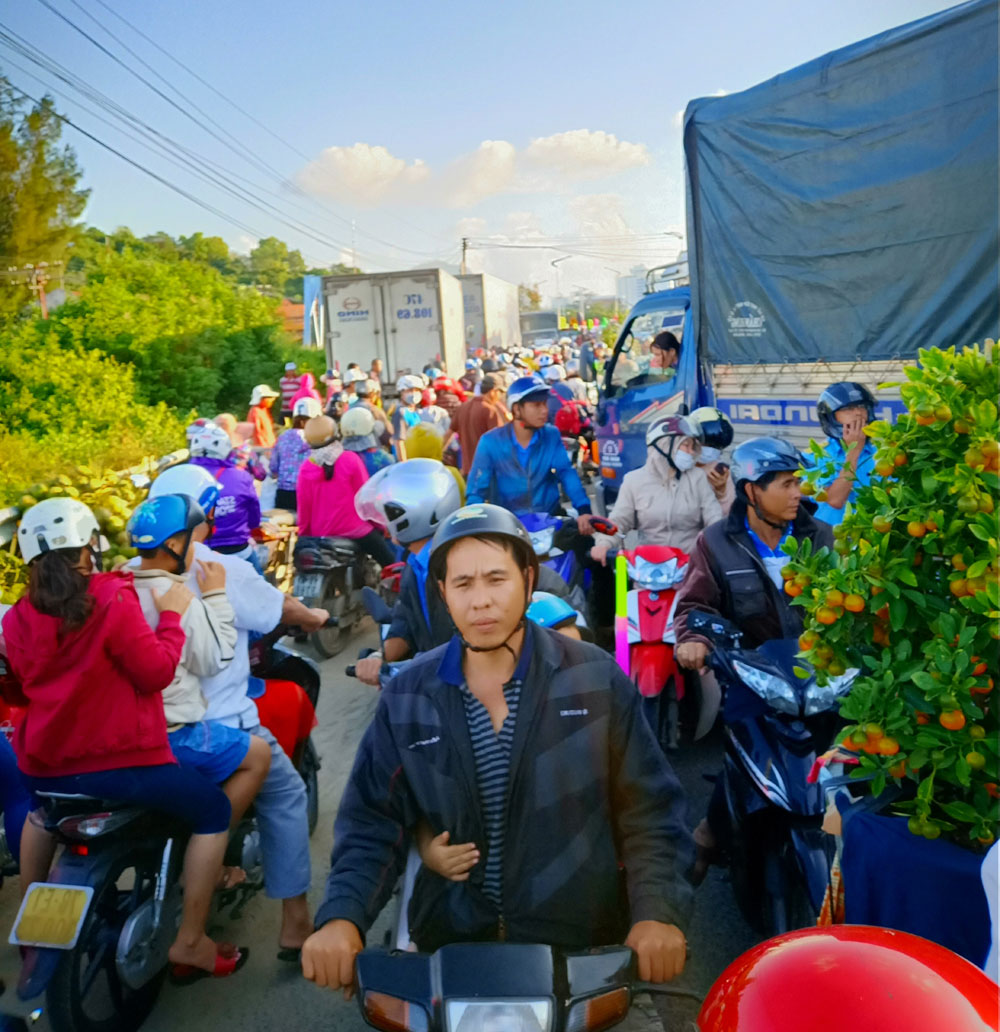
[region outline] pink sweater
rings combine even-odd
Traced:
[[[320,537],[337,536],[355,539],[363,537],[376,528],[370,523],[359,518],[354,507],[354,499],[358,490],[369,477],[362,459],[355,452],[345,451],[337,459],[334,465],[334,475],[329,480],[325,479],[323,468],[307,459],[299,470],[296,493],[299,535]]]

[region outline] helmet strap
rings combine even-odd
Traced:
[[[674,462],[672,458],[676,437],[670,436],[671,443],[668,451],[664,452],[659,443],[666,438],[661,438],[653,443],[653,447],[667,460],[674,472],[675,479],[680,479],[682,474]]]
[[[186,557],[193,533],[193,529],[189,529],[185,535],[183,547],[180,555],[176,552],[165,543],[160,546],[165,552],[175,560],[177,566],[174,572],[179,576],[185,575],[186,569]]]

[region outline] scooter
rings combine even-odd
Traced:
[[[665,749],[673,751],[680,746],[680,709],[686,697],[685,677],[674,659],[675,642],[674,619],[678,592],[687,570],[688,555],[675,547],[654,545],[641,545],[633,549],[616,553],[625,559],[624,563],[615,561],[616,599],[626,592],[626,625],[629,674],[643,698],[644,708],[651,727]]]
[[[800,657],[796,639],[775,639],[754,650],[742,649],[739,629],[718,615],[695,611],[688,615],[687,629],[711,641],[710,663],[725,693],[723,714],[726,748],[720,787],[726,805],[714,807],[725,827],[713,829],[729,858],[734,895],[748,923],[770,936],[815,923],[828,885],[835,840],[820,829],[826,804],[823,786],[807,781],[816,757],[830,746],[843,722],[839,716],[839,702],[859,672],[851,669],[822,687]],[[794,667],[808,672],[806,677],[797,676]]]
[[[354,626],[364,615],[361,588],[378,584],[378,567],[374,560],[362,551],[354,539],[340,537],[300,537],[295,545],[294,562],[296,573],[292,592],[308,606],[326,609],[337,622],[311,633],[311,641],[320,654],[329,658],[343,650]]]

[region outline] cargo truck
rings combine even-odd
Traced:
[[[487,274],[462,274],[458,278],[462,285],[465,317],[465,342],[468,350],[483,348],[498,348],[505,351],[518,345],[520,341],[519,302],[519,289],[517,285]]]
[[[998,335],[998,210],[997,5],[995,0],[974,0],[834,52],[740,93],[691,101],[684,120],[690,288],[653,293],[639,301],[626,320],[602,383],[597,429],[606,501],[616,496],[623,474],[643,462],[645,429],[658,415],[714,403],[729,413],[739,439],[766,433],[787,437],[800,445],[822,437],[816,414],[817,395],[833,380],[857,380],[871,387],[900,378],[903,362],[915,360],[919,346],[960,346]],[[648,365],[648,340],[682,312],[682,358],[673,376],[656,384],[635,379]],[[897,392],[878,391],[879,416],[890,418],[902,408]]]
[[[457,279],[441,269],[432,268],[399,272],[325,276],[322,280],[322,296],[326,314],[325,343],[328,365],[343,369],[354,360],[367,369],[375,357],[383,359],[386,382],[393,382],[404,372],[419,372],[428,364],[437,365],[456,378],[464,371],[465,348],[462,286]]]

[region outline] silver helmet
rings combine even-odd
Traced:
[[[461,498],[457,480],[441,462],[426,458],[415,458],[385,468],[379,471],[362,486],[355,498],[355,508],[360,518],[385,527],[397,543],[405,545],[431,537],[442,520],[460,507]]]

